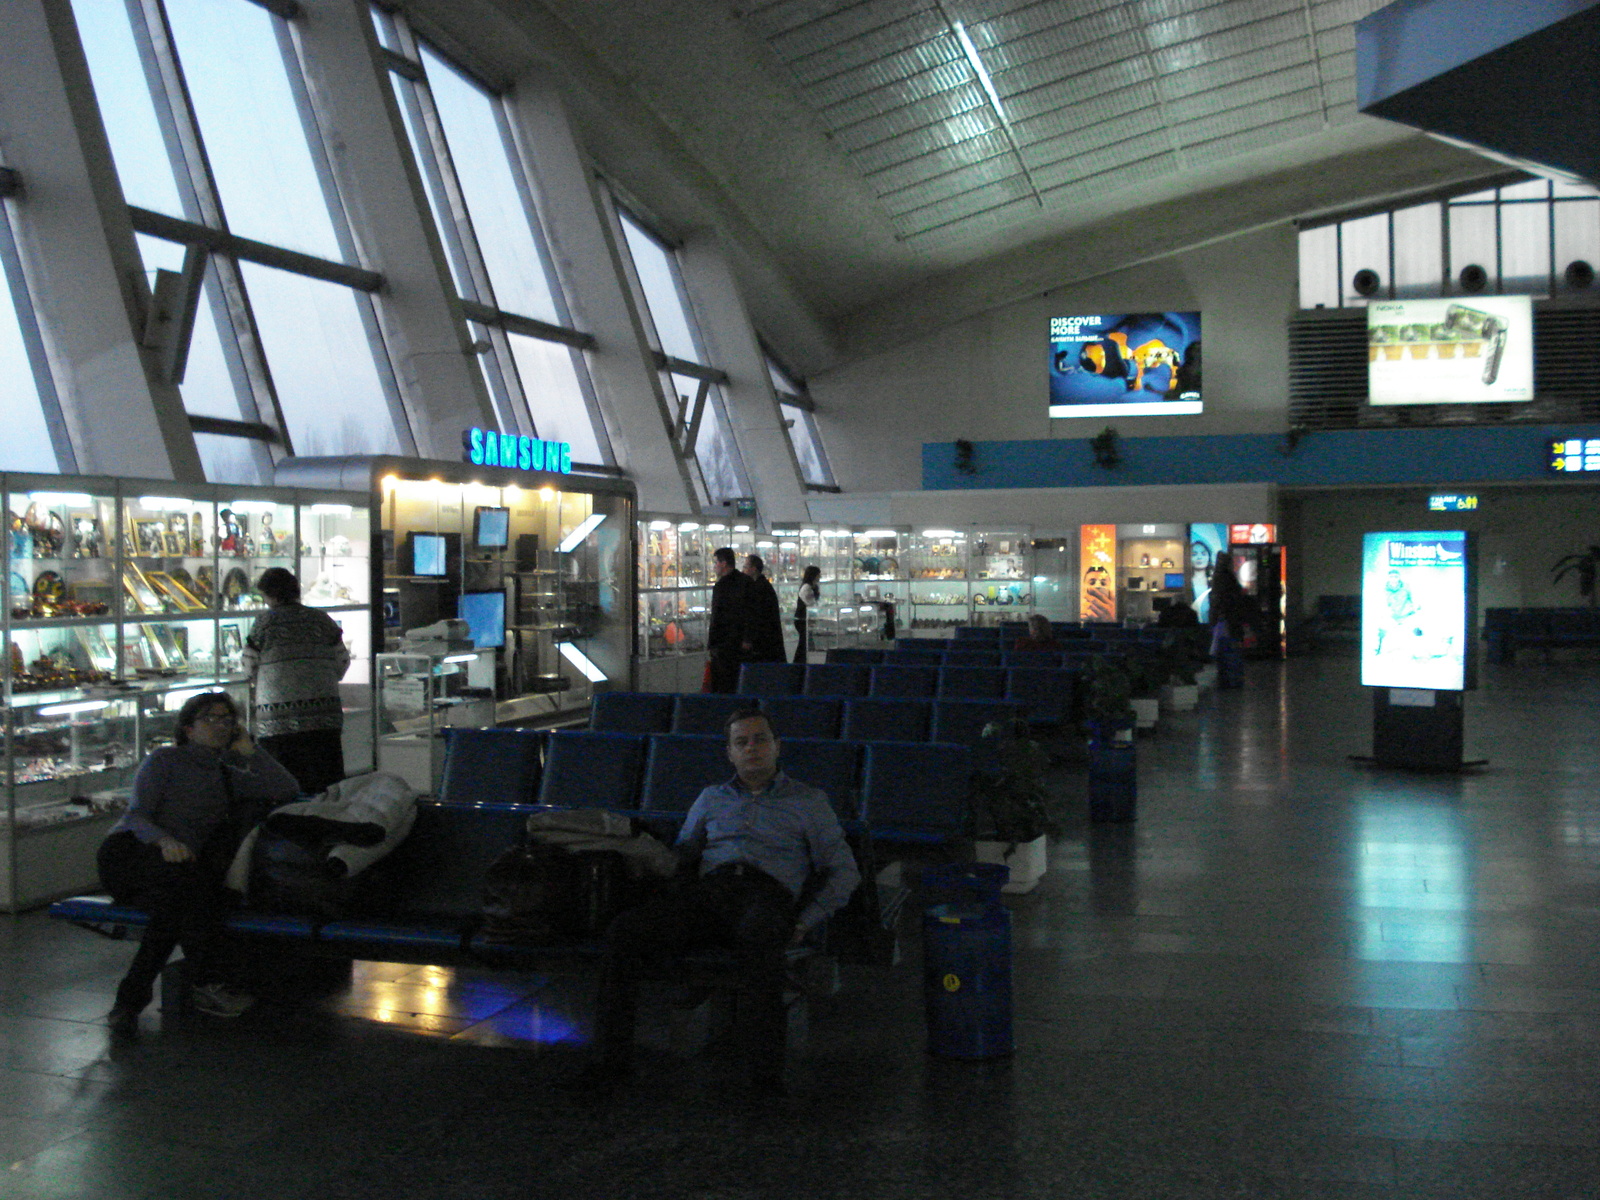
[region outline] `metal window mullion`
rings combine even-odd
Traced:
[[[233,278],[233,286],[242,291],[243,286],[236,263],[212,256],[207,263],[207,280],[203,290],[217,329],[224,362],[244,420],[272,427],[281,439],[281,423],[275,424],[265,419],[264,414],[272,412],[270,392],[261,373],[252,370],[242,349],[222,275],[224,265]],[[261,398],[266,397],[267,407],[263,408]],[[252,325],[250,337],[254,341],[254,330]]]
[[[493,366],[491,391],[500,417],[502,430],[512,430],[531,435],[536,434],[520,373],[505,330],[499,326],[484,324],[493,357]]]
[[[461,305],[470,319],[538,340],[559,343],[576,349],[591,350],[597,347],[597,341],[592,335],[512,313],[462,297]]]
[[[719,384],[727,384],[729,379],[726,373],[720,369],[672,357],[658,350],[654,352],[655,364],[659,369]]]
[[[240,396],[254,406],[256,421],[277,431],[279,445],[288,453],[294,453],[286,422],[277,398],[270,367],[253,315],[239,263],[228,256],[213,254],[211,261],[222,303],[213,307],[226,322],[233,338],[220,337],[231,374],[236,370],[235,385],[245,384]]]
[[[524,156],[509,117],[508,107],[503,96],[496,96],[492,105],[503,146],[534,242],[540,266],[560,324],[571,328],[573,321],[555,264],[550,252],[537,195],[533,187],[528,157]]]
[[[363,262],[342,193],[339,187],[306,79],[297,31],[290,21],[275,13],[274,29],[287,83],[294,100],[303,135],[323,197],[323,201],[343,261],[352,265]]]
[[[435,206],[441,217],[439,233],[461,279],[472,293],[463,298],[476,301],[493,292],[484,290],[488,285],[487,271],[470,224],[470,220],[430,89],[421,84],[403,80],[400,90],[415,132],[417,157],[427,185],[435,196]]]
[[[403,455],[416,455],[418,451],[415,435],[393,367],[393,359],[376,310],[376,300],[372,294],[352,289],[351,295],[367,335],[374,367],[389,410],[391,424]]]
[[[172,160],[171,164],[187,219],[219,230],[228,229],[219,193],[204,148],[202,136],[164,9],[159,0],[127,0],[127,12],[146,70],[154,107]]]
[[[38,397],[42,416],[48,431],[59,469],[63,473],[77,473],[77,459],[50,365],[49,357],[31,298],[5,205],[0,201],[0,286],[7,286],[16,313],[18,328]]]
[[[130,205],[128,211],[135,231],[174,242],[202,245],[215,255],[225,255],[292,273],[319,279],[363,292],[376,292],[383,287],[383,276],[374,271],[238,236],[217,228]]]

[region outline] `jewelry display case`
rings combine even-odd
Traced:
[[[951,529],[926,529],[908,539],[905,564],[908,575],[908,590],[911,603],[907,624],[911,635],[943,636],[949,630],[968,622],[970,615],[970,597],[968,589],[968,537],[966,531]]]
[[[370,615],[364,566],[345,566],[341,573],[356,576],[355,586],[318,597],[317,585],[343,547],[309,556],[299,528],[315,508],[330,506],[363,547],[368,540],[369,509],[349,498],[282,489],[249,489],[104,478],[4,475],[0,483],[7,519],[7,570],[3,590],[6,768],[0,818],[0,908],[13,911],[96,885],[95,850],[125,804],[133,773],[148,751],[173,737],[177,712],[187,698],[203,690],[224,689],[247,711],[250,697],[242,666],[244,640],[264,603],[252,583],[268,565],[294,570],[307,585],[306,603],[322,603],[345,629],[354,660],[341,688],[346,714],[346,765],[351,774],[371,769]]]
[[[638,596],[636,650],[640,687],[646,690],[691,691],[699,688],[704,667],[712,588],[716,579],[713,567],[714,550],[725,545],[734,549],[741,567],[745,556],[754,552],[769,557],[757,544],[758,537],[750,525],[713,521],[706,524],[691,516],[641,516],[637,522],[638,558]]]
[[[995,624],[1025,621],[1034,608],[1033,556],[1030,532],[1024,528],[999,531],[974,531],[970,537],[969,590],[972,608],[970,620],[975,625]]]

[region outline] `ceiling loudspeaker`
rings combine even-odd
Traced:
[[[1594,267],[1588,262],[1582,259],[1573,261],[1567,265],[1563,273],[1564,281],[1571,287],[1578,289],[1586,289],[1594,285],[1595,275]]]
[[[1353,276],[1351,283],[1353,290],[1360,296],[1369,297],[1377,293],[1381,285],[1381,279],[1377,272],[1368,268],[1359,269]]]
[[[1486,270],[1479,264],[1467,264],[1460,272],[1458,276],[1458,282],[1463,291],[1475,294],[1483,291],[1488,283],[1488,276]]]

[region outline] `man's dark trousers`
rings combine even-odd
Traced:
[[[675,954],[719,946],[731,948],[742,963],[744,984],[739,1006],[739,1024],[752,1076],[761,1081],[781,1076],[787,1027],[782,1000],[786,971],[786,950],[795,929],[796,903],[785,888],[773,878],[751,868],[722,868],[691,882],[655,902],[620,914],[610,926],[597,996],[596,1043],[603,1064],[627,1069],[632,1063],[639,978],[649,970],[661,970]]]

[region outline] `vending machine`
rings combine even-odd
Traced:
[[[1276,526],[1265,524],[1229,526],[1229,552],[1240,584],[1245,594],[1253,599],[1260,615],[1253,628],[1246,630],[1244,648],[1246,653],[1258,658],[1281,658],[1285,655],[1286,556],[1283,544],[1276,542]]]

